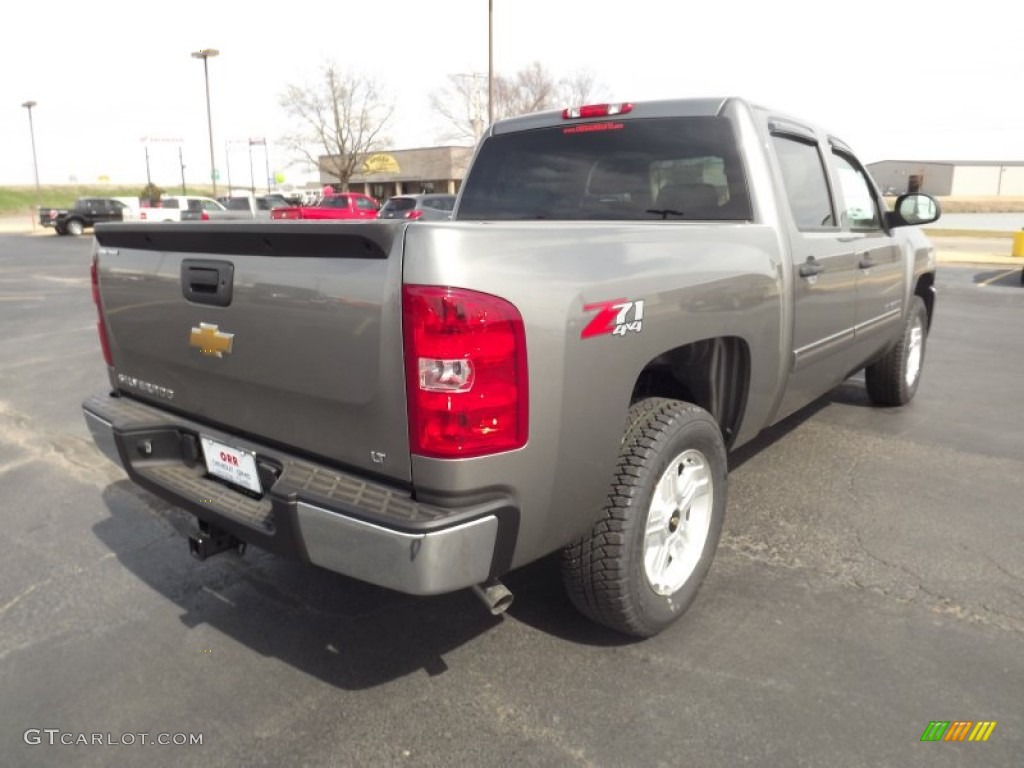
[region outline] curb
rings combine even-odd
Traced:
[[[31,220],[26,221],[29,217],[0,217],[0,234],[10,234],[31,236],[45,234],[53,234],[53,229],[39,224],[32,225]]]
[[[941,251],[936,254],[938,264],[955,265],[980,265],[1014,267],[1024,269],[1024,258],[980,253]]]

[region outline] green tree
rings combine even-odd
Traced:
[[[140,200],[149,200],[151,205],[156,205],[160,200],[165,191],[164,189],[153,183],[148,183],[139,194]]]

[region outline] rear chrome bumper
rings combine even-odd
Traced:
[[[447,508],[416,502],[409,491],[380,483],[209,427],[129,398],[104,394],[91,397],[82,403],[86,423],[101,453],[123,467],[132,481],[205,521],[222,527],[242,541],[377,585],[416,595],[440,594],[479,584],[508,571],[519,513],[506,498]],[[266,493],[257,499],[208,476],[198,443],[199,433],[254,453]]]

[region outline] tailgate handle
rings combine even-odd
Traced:
[[[225,307],[231,304],[233,287],[233,264],[227,261],[198,259],[184,259],[181,264],[181,278],[183,295],[189,302]]]

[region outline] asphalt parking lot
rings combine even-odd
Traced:
[[[253,550],[198,563],[187,554],[185,516],[128,483],[91,445],[78,403],[106,385],[88,279],[89,239],[0,235],[0,484],[4,524],[0,530],[0,759],[3,765],[490,766],[874,766],[1019,765],[1024,749],[1024,299],[1018,269],[980,264],[940,268],[938,308],[918,397],[903,409],[873,409],[856,378],[731,457],[730,505],[719,555],[695,606],[669,631],[643,643],[624,639],[580,619],[562,594],[555,561],[544,560],[507,578],[517,600],[504,618],[491,618],[469,592],[428,599],[405,597]],[[935,720],[997,721],[986,743],[921,743],[922,733]],[[160,735],[202,737],[202,744],[151,744]],[[103,744],[60,744],[93,734],[101,734]]]

